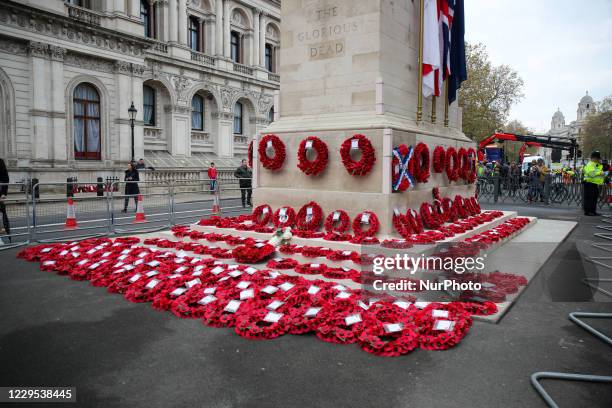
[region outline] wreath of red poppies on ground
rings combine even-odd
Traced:
[[[340,151],[342,162],[348,173],[354,176],[365,176],[371,171],[376,161],[376,157],[375,150],[367,137],[361,134],[357,134],[347,139],[342,143]],[[353,144],[353,141],[357,141],[357,149],[361,151],[361,158],[358,162],[351,158],[351,152]]]
[[[254,210],[252,214],[252,220],[255,225],[259,226],[263,226],[267,225],[270,221],[272,217],[273,212],[271,207],[266,204],[262,204],[264,205],[257,206]]]
[[[352,225],[353,230],[356,237],[374,237],[378,232],[380,226],[378,218],[374,212],[370,211],[365,211],[358,214],[354,219]],[[366,230],[362,229],[363,223],[369,226]],[[364,221],[367,220],[367,222]]]
[[[407,239],[412,235],[412,227],[407,217],[396,211],[393,216],[392,222],[394,227],[396,231],[402,238]]]
[[[323,217],[323,213],[321,208],[316,202],[312,201],[302,207],[299,211],[297,215],[297,228],[302,231],[316,231],[320,228],[322,221]]]
[[[454,181],[458,180],[459,176],[459,165],[460,167],[458,156],[456,151],[454,147],[449,147],[446,151],[446,160],[445,167],[447,176],[450,181]]]
[[[446,154],[445,149],[441,146],[437,146],[434,148],[433,157],[433,168],[435,173],[441,173],[445,171],[446,163]]]
[[[284,143],[275,135],[266,135],[261,140],[258,147],[258,152],[259,158],[264,168],[274,171],[279,169],[283,166],[286,156],[286,151]],[[270,158],[267,153],[267,150],[270,145],[274,150],[274,157]]]
[[[233,249],[232,254],[235,260],[240,263],[252,264],[264,261],[271,255],[275,252],[275,247],[270,244],[256,244],[254,245],[245,245],[237,247]]]
[[[419,215],[416,211],[412,209],[408,209],[405,216],[409,223],[413,232],[417,234],[422,233],[424,229],[422,221]]]
[[[345,233],[348,229],[350,225],[350,219],[346,211],[342,210],[336,210],[328,215],[325,221],[324,226],[325,231],[329,233],[335,232],[341,234]]]
[[[400,160],[393,153],[392,166],[392,186],[396,186],[398,180],[402,173]],[[407,177],[403,177],[401,182],[398,187],[396,191],[402,192],[407,190],[410,186],[410,182]],[[405,157],[409,151],[409,147],[404,144],[400,144],[397,149],[402,157]],[[411,159],[408,164],[407,170],[411,175],[413,172],[413,164],[415,160]]]
[[[312,176],[320,175],[328,164],[328,147],[322,140],[315,136],[310,136],[300,142],[297,155],[298,161],[298,168],[307,175]],[[311,161],[306,157],[309,149],[313,149],[316,153],[316,158]]]
[[[248,153],[248,164],[251,169],[253,166],[253,146],[254,142],[252,139],[250,143],[249,142]]]
[[[420,205],[420,214],[422,219],[424,223],[428,228],[433,230],[438,229],[442,225],[442,221],[439,216],[435,207],[434,207],[429,203],[425,202]]]
[[[274,212],[273,219],[273,223],[276,228],[294,227],[296,220],[296,214],[294,209],[290,207],[281,207]],[[284,208],[284,213],[282,216],[281,214],[283,211]]]
[[[420,183],[426,183],[430,176],[430,155],[428,146],[423,142],[417,144],[415,148],[414,157],[415,162],[414,165],[414,176],[416,180]]]

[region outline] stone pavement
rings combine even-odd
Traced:
[[[15,260],[16,249],[0,253],[0,360],[1,364],[0,385],[76,385],[79,407],[367,407],[395,406],[408,407],[545,407],[530,385],[528,376],[535,371],[554,371],[611,375],[612,355],[608,346],[568,321],[567,314],[573,311],[612,312],[612,299],[604,299],[579,283],[581,277],[600,273],[584,262],[577,246],[592,251],[583,241],[590,239],[596,219],[579,217],[569,210],[553,212],[553,217],[575,217],[580,225],[555,252],[517,302],[497,325],[475,322],[470,334],[455,348],[438,352],[418,350],[406,356],[388,359],[367,354],[351,346],[339,346],[317,341],[308,336],[285,336],[273,341],[250,341],[235,335],[231,329],[208,328],[196,320],[180,320],[169,313],[156,312],[147,304],[133,304],[85,282],[76,282],[55,274],[39,272],[37,264]],[[612,386],[546,381],[547,390],[565,407],[609,407],[612,403]],[[594,324],[606,333],[612,333],[612,321],[599,321]],[[545,209],[530,213],[519,209],[520,215],[546,216]]]

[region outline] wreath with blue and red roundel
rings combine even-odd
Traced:
[[[258,150],[259,159],[265,169],[274,171],[282,168],[286,157],[286,151],[284,143],[275,135],[265,135],[259,143]],[[267,152],[270,147],[274,150],[274,157],[269,157]]]
[[[312,176],[316,176],[322,173],[328,164],[328,147],[322,140],[315,136],[310,136],[300,142],[297,155],[298,161],[298,168],[307,175]],[[314,150],[316,153],[316,157],[311,161],[308,159],[307,154],[309,150]]]

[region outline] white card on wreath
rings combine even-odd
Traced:
[[[407,310],[410,306],[412,303],[404,301],[398,301],[400,300],[396,301],[393,304],[405,310]]]
[[[266,148],[268,149],[273,147],[273,144],[272,140],[268,140],[267,143]]]
[[[437,318],[443,318],[447,319],[449,316],[449,312],[446,310],[433,310],[432,313],[432,317]]]
[[[268,207],[264,207],[262,211],[263,214],[268,214],[269,210]]]
[[[231,300],[226,306],[224,309],[224,311],[231,313],[235,313],[239,308],[242,302],[238,300]]]
[[[202,292],[205,294],[213,294],[215,293],[217,288],[215,287],[209,287],[211,288],[207,288]]]
[[[433,329],[437,331],[450,331],[453,329],[455,322],[453,321],[443,320],[439,320],[435,322],[434,327]]]
[[[176,289],[170,293],[173,296],[179,296],[186,292],[188,290],[185,288],[178,288]]]
[[[307,140],[305,145],[305,149],[309,150],[310,149],[313,147],[313,141],[311,140]]]
[[[243,290],[248,288],[251,284],[251,282],[245,281],[241,281],[235,286],[239,289]]]
[[[368,224],[370,219],[370,214],[368,213],[363,213],[361,219],[361,223],[366,224]]]
[[[195,278],[197,279],[194,279],[185,283],[185,286],[188,288],[190,288],[196,285],[201,284],[201,282],[199,278]]]
[[[146,288],[151,289],[155,288],[160,282],[158,279],[152,279],[151,281],[147,283]]]
[[[354,315],[350,315],[345,318],[345,324],[348,326],[358,323],[362,321],[361,315],[359,314],[352,314]]]
[[[307,317],[315,317],[319,312],[322,308],[320,307],[311,307],[305,312],[304,316]]]
[[[385,332],[390,333],[394,333],[399,332],[403,330],[404,326],[402,323],[386,323],[388,324],[383,324],[383,325]]]
[[[284,304],[286,302],[284,302],[277,300],[272,301],[267,307],[267,309],[274,310],[276,310]]]
[[[266,322],[271,323],[277,323],[283,316],[283,314],[271,311],[267,313],[263,320]]]
[[[310,295],[316,295],[320,290],[320,288],[315,285],[311,285],[307,293]]]
[[[357,139],[352,139],[351,142],[351,150],[358,150],[359,148],[359,140]]]
[[[199,300],[198,303],[202,305],[206,305],[213,302],[214,301],[218,299],[214,296],[210,295],[208,295]]]
[[[295,285],[289,282],[282,283],[284,284],[279,285],[279,288],[286,292],[293,288]]]
[[[252,298],[254,298],[254,290],[252,289],[247,289],[240,292],[240,300],[244,300]]]
[[[332,219],[334,222],[339,220],[340,218],[340,212],[337,211],[333,213],[333,217]]]
[[[252,275],[258,271],[256,268],[252,267],[249,267],[245,269],[245,272],[250,275]]]
[[[267,294],[273,294],[278,291],[278,288],[274,286],[270,285],[269,285],[265,287],[260,291]]]

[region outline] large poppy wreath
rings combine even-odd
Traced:
[[[375,150],[367,137],[363,135],[357,134],[345,140],[342,144],[340,150],[342,161],[349,174],[357,176],[364,176],[370,172],[376,160]],[[359,150],[361,153],[361,158],[358,162],[351,158],[351,150]]]
[[[265,135],[259,143],[258,150],[259,158],[265,169],[272,170],[279,170],[283,166],[286,156],[285,144],[275,135]],[[272,158],[268,156],[267,150],[271,148],[274,150],[274,155]]]
[[[328,162],[328,147],[324,142],[315,136],[310,136],[300,142],[297,155],[298,159],[298,168],[307,175],[312,176],[320,175],[327,166]],[[316,156],[312,161],[308,159],[307,155],[309,150],[315,150]]]

